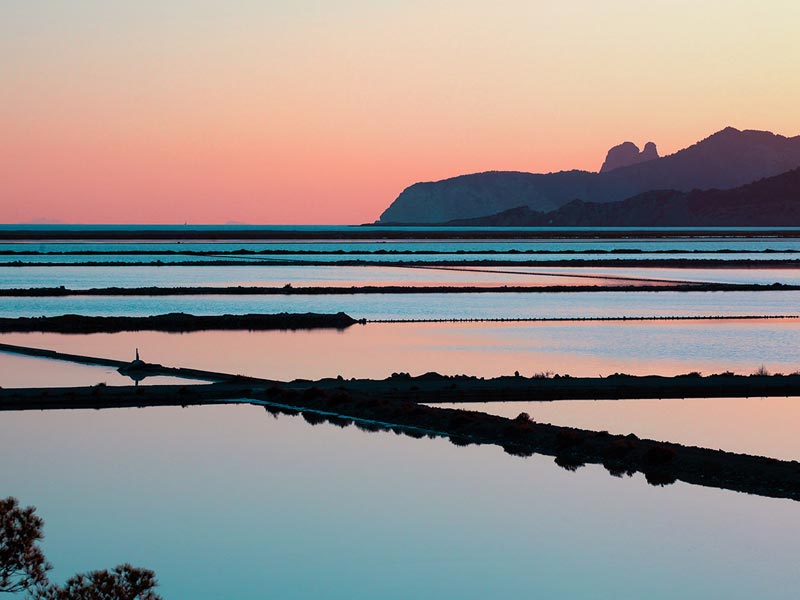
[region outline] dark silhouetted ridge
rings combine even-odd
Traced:
[[[574,200],[554,211],[546,212],[534,211],[527,207],[520,207],[486,217],[451,221],[447,225],[470,226],[556,226],[579,227],[713,227],[800,226],[800,168],[730,190],[697,190],[686,192],[667,190],[646,192],[620,202],[597,203]]]
[[[491,172],[460,176],[438,182],[418,183],[405,189],[381,216],[379,223],[437,223],[494,215],[513,208],[524,207],[535,212],[553,211],[576,199],[591,203],[617,202],[648,191],[665,189],[686,192],[694,190],[731,189],[800,167],[800,136],[790,138],[764,131],[740,130],[728,127],[691,146],[671,155],[614,168],[600,173],[569,171],[546,174],[515,172]]]
[[[623,167],[641,163],[659,158],[657,147],[653,142],[648,142],[640,153],[638,146],[631,142],[625,142],[610,149],[604,162],[600,170],[600,173],[608,172]]]

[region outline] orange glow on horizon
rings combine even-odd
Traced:
[[[40,6],[15,0],[0,6],[0,48],[11,64],[0,75],[0,223],[50,219],[68,222],[212,223],[357,223],[375,220],[404,187],[413,183],[486,170],[552,171],[576,168],[597,171],[609,147],[623,141],[656,142],[663,156],[728,126],[800,134],[800,79],[793,75],[800,53],[795,31],[800,19],[798,4],[784,0],[759,3],[708,1],[700,5],[686,1],[535,3],[516,1],[499,10],[474,1],[378,5],[350,0],[334,8],[304,2],[279,7],[248,1],[229,13],[210,1],[193,2],[191,13],[177,0],[122,6]]]

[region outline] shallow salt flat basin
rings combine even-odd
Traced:
[[[86,289],[96,287],[176,287],[209,286],[214,287],[249,286],[282,287],[287,284],[298,286],[380,286],[391,285],[414,286],[494,286],[507,285],[544,286],[599,285],[603,286],[626,285],[655,285],[659,282],[646,282],[647,272],[639,276],[642,280],[617,280],[609,270],[610,278],[585,277],[579,270],[574,272],[581,277],[573,277],[570,268],[552,271],[512,273],[434,268],[321,266],[279,266],[249,265],[245,266],[163,267],[143,266],[119,268],[115,267],[85,267],[73,266],[40,268],[32,267],[0,267],[0,288],[65,287],[73,289]]]
[[[549,402],[502,402],[438,404],[432,406],[460,408],[513,418],[525,411],[536,421],[593,430],[602,430],[625,435],[632,432],[640,437],[748,454],[769,456],[785,460],[800,460],[800,397],[784,398],[709,398],[644,400],[572,400]]]
[[[72,387],[97,385],[102,383],[111,386],[125,386],[134,385],[134,380],[121,374],[112,367],[79,364],[70,362],[18,355],[0,350],[0,388],[53,387]],[[198,381],[166,376],[146,377],[139,385],[189,385],[199,383]],[[127,358],[132,358],[130,351]]]
[[[395,267],[246,265],[241,266],[169,267],[137,266],[124,268],[71,266],[39,268],[33,267],[0,267],[0,288],[65,287],[76,289],[99,287],[127,287],[254,286],[281,287],[287,284],[306,286],[402,285],[407,286],[487,286],[514,285],[536,286],[635,285],[664,285],[660,280],[668,282],[703,282],[771,284],[776,282],[800,285],[800,269],[704,269],[556,267]]]
[[[123,264],[160,262],[164,263],[185,262],[205,262],[226,260],[226,257],[218,256],[172,255],[155,254],[151,255],[102,255],[0,255],[0,263],[19,263],[36,266],[41,263],[56,263],[68,265],[78,265],[91,266],[84,263],[105,263],[109,262]],[[236,259],[235,255],[227,260]],[[53,267],[41,267],[37,268],[53,268]]]
[[[334,377],[385,378],[394,372],[460,374],[490,377],[512,374],[515,370],[526,376],[548,371],[576,376],[603,376],[618,372],[640,375],[674,375],[696,371],[708,374],[729,371],[749,375],[763,364],[768,370],[789,373],[800,369],[800,320],[752,321],[733,321],[550,323],[437,323],[356,325],[342,331],[332,330],[250,332],[244,331],[212,331],[177,334],[158,332],[125,332],[109,334],[70,335],[45,333],[1,334],[1,342],[128,361],[138,347],[144,360],[172,366],[181,366],[282,380]]]
[[[541,293],[479,293],[287,295],[273,296],[176,296],[154,297],[131,296],[113,297],[0,297],[0,317],[75,315],[115,315],[145,316],[173,312],[183,312],[199,315],[296,312],[336,313],[342,311],[357,319],[462,319],[485,318],[555,318],[744,315],[792,315],[800,313],[800,291],[765,291],[761,292],[568,292],[551,294]]]
[[[213,254],[209,255],[88,255],[0,255],[0,263],[20,263],[34,266],[39,263],[80,264],[92,262],[108,262],[126,264],[162,262],[167,264],[181,262],[237,261],[242,263],[267,264],[274,261],[312,262],[336,263],[346,261],[359,261],[385,263],[408,263],[419,264],[442,261],[458,262],[473,261],[497,261],[524,262],[534,260],[544,262],[570,260],[595,261],[622,260],[636,260],[646,265],[648,261],[671,259],[696,260],[748,260],[753,261],[776,260],[798,260],[798,253],[737,253],[733,254],[704,252],[694,252],[690,254],[664,254],[643,252],[631,254],[587,253],[531,254],[523,253],[488,253],[416,254],[371,254],[367,253],[329,254],[304,254],[246,255]],[[48,265],[39,268],[53,268]]]
[[[676,282],[757,284],[768,285],[778,283],[800,285],[800,269],[792,268],[690,268],[628,267],[515,267],[502,266],[485,268],[498,273],[510,273],[553,274],[567,273],[574,276],[605,278],[636,278],[672,281]],[[480,271],[482,267],[458,267],[460,269]]]
[[[800,529],[796,502],[763,498],[678,483],[665,487],[648,486],[642,477],[615,479],[598,466],[587,466],[573,473],[556,467],[551,457],[515,458],[496,447],[456,447],[441,439],[418,439],[322,424],[312,428],[299,417],[273,418],[259,408],[248,406],[5,413],[0,420],[0,452],[9,457],[0,468],[4,492],[36,506],[45,523],[44,551],[55,567],[50,577],[60,583],[73,573],[128,562],[156,570],[162,597],[195,599],[328,598],[336,599],[489,598],[565,597],[577,599],[790,598],[800,582],[795,562]]]

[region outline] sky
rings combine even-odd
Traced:
[[[553,171],[577,168],[598,171],[608,148],[624,141],[656,142],[662,155],[674,152],[727,126],[800,135],[800,4],[795,0],[610,0],[404,1],[136,0],[3,0],[0,4],[0,223],[59,221],[73,223],[359,223],[373,221],[408,184],[487,170]]]

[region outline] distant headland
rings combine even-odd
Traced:
[[[417,183],[405,189],[383,213],[375,224],[423,224],[489,226],[711,226],[800,226],[800,136],[788,137],[765,131],[743,130],[728,127],[691,146],[668,156],[660,157],[655,144],[649,141],[641,151],[633,142],[627,142],[611,148],[599,172],[571,171],[543,174],[498,171],[464,175],[436,182]]]

